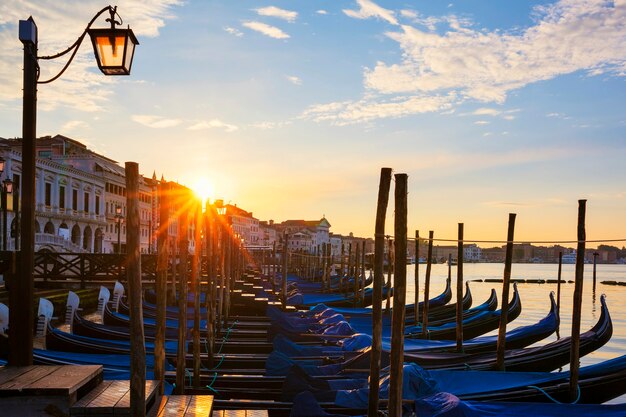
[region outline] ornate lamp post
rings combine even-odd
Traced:
[[[90,35],[100,70],[107,75],[129,75],[135,47],[138,42],[131,29],[115,28],[122,23],[115,7],[107,6],[96,14],[76,41],[66,50],[50,56],[38,56],[38,29],[32,17],[19,21],[19,40],[24,44],[23,99],[22,199],[21,246],[18,270],[13,279],[10,311],[11,345],[9,361],[11,365],[25,366],[32,364],[33,335],[33,325],[34,321],[32,304],[34,288],[33,280],[35,231],[35,157],[37,98],[37,84],[44,84],[52,82],[60,77],[70,65],[87,33]],[[69,60],[58,74],[48,80],[39,81],[39,61],[57,59],[71,52]],[[91,29],[92,23],[106,11],[111,16],[106,21],[110,23],[110,29]]]
[[[122,211],[122,207],[117,205],[116,210],[116,214],[115,218],[117,219],[117,248],[116,253],[120,254],[121,252],[122,254],[121,247],[121,225],[123,218]]]

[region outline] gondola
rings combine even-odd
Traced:
[[[542,346],[527,348],[506,350],[504,357],[505,369],[512,371],[530,371],[545,372],[554,370],[568,363],[570,355],[570,338],[566,337]],[[406,362],[414,362],[427,369],[478,370],[491,370],[495,368],[496,360],[496,352],[490,352],[477,354],[457,353],[414,353],[408,352],[403,355]],[[600,297],[601,305],[601,315],[596,324],[588,331],[580,335],[579,350],[581,357],[601,347],[610,339],[613,330],[612,323],[604,295]],[[329,368],[324,367],[322,362],[314,363],[311,369],[315,374],[320,375],[329,372],[335,374],[341,371],[350,372],[365,368],[355,368],[355,363],[361,363],[355,357]],[[290,365],[299,363],[284,355],[273,352],[267,362],[266,368],[267,374],[276,373],[276,370],[287,369]],[[361,356],[367,356],[369,352],[363,352]],[[310,361],[307,365],[311,365]]]

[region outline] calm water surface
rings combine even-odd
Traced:
[[[597,265],[596,271],[597,281],[595,293],[593,289],[593,265],[585,265],[581,327],[582,332],[589,330],[597,321],[600,315],[600,295],[605,294],[614,329],[612,338],[607,344],[598,350],[581,358],[581,366],[592,364],[626,354],[626,286],[612,286],[601,284],[600,281],[613,281],[626,282],[626,265]],[[522,303],[522,312],[519,317],[508,325],[509,329],[535,323],[549,312],[549,292],[557,290],[557,284],[532,284],[520,283],[518,287]],[[553,264],[513,264],[511,279],[556,279],[559,265]],[[477,264],[464,264],[463,271],[465,281],[490,278],[503,279],[504,264],[492,263],[479,263]],[[561,317],[560,332],[561,336],[571,336],[572,307],[574,283],[561,283]],[[502,291],[502,283],[469,282],[473,298],[473,307],[488,299],[491,288],[495,288],[500,302]],[[445,281],[448,275],[448,266],[444,264],[432,264],[430,297],[441,293],[445,287]],[[414,282],[415,265],[407,265],[407,303],[413,303],[415,290]],[[574,265],[563,265],[561,279],[574,281]],[[426,265],[419,264],[420,300],[423,300],[424,282]],[[539,343],[542,344],[556,340],[556,334]],[[456,266],[451,267],[453,282],[456,278]],[[625,395],[611,402],[626,402]]]

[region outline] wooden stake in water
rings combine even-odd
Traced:
[[[463,352],[463,276],[464,248],[463,240],[464,238],[464,223],[458,223],[458,241],[457,264],[456,303],[456,347],[458,352]]]
[[[354,286],[353,284],[354,292],[353,296],[354,298],[353,303],[354,307],[357,307],[359,300],[359,294],[360,272],[360,265],[359,267],[360,259],[360,246],[357,240],[356,245],[354,276]]]
[[[415,276],[414,283],[415,287],[414,306],[414,324],[417,325],[419,320],[419,259],[419,240],[420,242],[419,234],[419,230],[415,230]]]
[[[376,217],[375,228],[374,275],[372,301],[372,323],[373,327],[372,336],[372,345],[370,365],[370,387],[368,401],[368,417],[377,417],[378,414],[380,373],[382,345],[382,290],[384,282],[384,246],[385,220],[388,203],[391,178],[392,171],[391,168],[382,168],[379,187]],[[343,256],[342,258],[342,271],[343,269]]]
[[[557,278],[557,313],[560,318],[560,309],[561,291],[561,287],[562,265],[562,258],[563,254],[561,250],[559,253],[558,269]],[[556,330],[557,338],[560,339],[560,333],[559,335],[560,327],[560,319]]]
[[[391,290],[391,278],[393,270],[393,240],[388,237],[388,271],[386,287],[386,300],[385,313],[388,314],[390,313],[391,303],[390,304]]]
[[[283,236],[283,245],[282,268],[281,272],[282,278],[282,307],[284,311],[286,309],[287,295],[287,267],[288,263],[287,259],[288,255],[288,243],[289,235],[285,232]]]
[[[178,320],[179,324],[178,329],[177,360],[175,394],[183,394],[184,390],[186,366],[185,360],[186,352],[186,339],[187,295],[188,265],[188,224],[189,226],[187,211],[182,210],[178,219],[179,253],[179,261],[180,259],[178,278],[178,305],[179,311]],[[184,204],[181,200],[180,203]]]
[[[193,334],[193,362],[194,366],[193,383],[193,387],[200,387],[200,381],[201,356],[200,347],[200,316],[201,268],[202,236],[202,207],[200,202],[195,203],[194,230],[194,243],[195,249],[192,261],[192,289],[194,296],[194,311]]]
[[[215,322],[215,314],[217,282],[217,262],[216,249],[217,243],[214,206],[210,205],[207,200],[205,211],[205,235],[207,243],[206,249],[207,255],[208,294],[206,298],[207,332],[206,349],[207,347],[208,364],[211,369],[213,367],[214,345],[215,332],[214,328]]]
[[[162,182],[158,184],[157,192],[159,208],[159,226],[157,236],[157,251],[156,296],[156,306],[157,310],[156,325],[156,330],[154,348],[155,363],[154,367],[155,379],[160,381],[159,390],[159,394],[163,396],[164,390],[165,345],[166,314],[167,292],[167,281],[169,257],[168,239],[169,237],[169,202],[166,190],[166,185]]]
[[[394,290],[392,320],[392,334],[391,345],[389,401],[388,409],[390,417],[402,417],[402,411],[403,361],[405,309],[406,303],[406,257],[407,235],[407,174],[395,174],[395,219],[394,224],[395,246]]]
[[[586,238],[585,222],[586,212],[586,200],[579,200],[578,205],[577,248],[575,272],[575,284],[573,302],[572,328],[570,352],[570,376],[569,393],[571,401],[575,401],[578,396],[579,389],[578,385],[579,369],[580,364],[579,359],[580,330],[581,324],[581,313],[583,286],[584,270],[584,262]]]
[[[366,241],[364,240],[362,241],[361,260],[361,293],[360,297],[362,305],[362,307],[365,307],[365,288],[366,278],[365,255],[365,251]]]
[[[429,303],[430,281],[431,272],[432,264],[432,251],[434,235],[434,231],[429,231],[428,255],[426,272],[425,281],[424,296],[422,320],[422,337],[427,339],[428,329],[428,323]]]
[[[141,417],[145,416],[146,355],[143,319],[143,310],[141,272],[140,231],[139,198],[139,173],[138,164],[134,162],[125,162],[127,213],[127,239],[126,262],[127,281],[129,286],[130,318],[130,352],[130,409],[131,415]]]
[[[496,368],[501,371],[505,370],[504,356],[506,340],[506,327],[508,319],[509,294],[511,271],[515,223],[516,213],[510,213],[509,215],[507,239],[507,245],[505,259],[505,264],[503,280],[502,303],[499,328],[497,346],[497,353]]]

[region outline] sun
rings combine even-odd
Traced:
[[[214,195],[214,188],[212,183],[208,179],[204,178],[198,178],[194,183],[191,188],[198,197],[202,199],[203,203]]]

